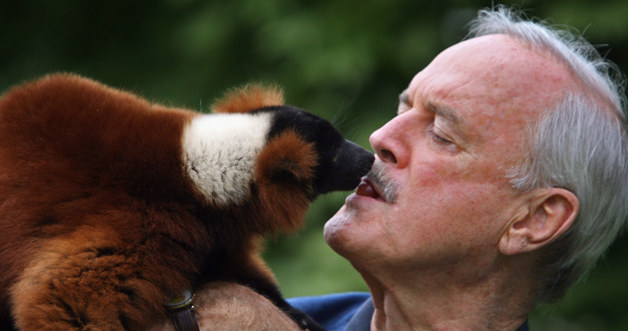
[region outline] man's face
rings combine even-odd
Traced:
[[[401,96],[397,116],[371,135],[370,142],[376,154],[375,167],[381,169],[394,194],[387,198],[382,197],[385,186],[376,179],[366,179],[325,227],[325,238],[332,248],[347,258],[358,268],[425,270],[431,266],[441,268],[445,265],[491,264],[498,255],[497,243],[509,223],[525,204],[526,196],[513,190],[506,175],[507,170],[517,164],[524,154],[524,136],[526,127],[539,116],[541,110],[555,102],[570,74],[548,56],[528,50],[521,43],[502,35],[493,35],[469,40],[453,46],[436,57],[430,65],[416,75]]]

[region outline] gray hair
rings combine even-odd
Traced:
[[[490,34],[504,34],[514,37],[530,47],[550,52],[553,56],[564,63],[585,87],[576,91],[562,91],[558,101],[552,108],[545,111],[539,120],[531,124],[526,144],[528,153],[519,165],[508,171],[508,175],[514,188],[523,192],[545,187],[561,187],[569,190],[578,197],[580,205],[578,216],[571,227],[563,236],[547,247],[539,276],[542,283],[537,299],[546,302],[554,301],[563,296],[567,289],[581,278],[592,268],[621,231],[628,214],[628,161],[626,127],[624,108],[626,103],[621,76],[615,66],[602,58],[591,44],[567,31],[553,29],[541,22],[532,22],[502,5],[492,10],[482,10],[472,23],[470,36],[475,37]]]

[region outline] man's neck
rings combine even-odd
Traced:
[[[495,273],[471,283],[466,278],[464,282],[456,282],[445,273],[429,275],[423,271],[419,278],[416,273],[405,282],[401,273],[388,277],[372,277],[368,274],[362,273],[371,290],[375,310],[370,330],[514,330],[524,323],[527,314],[533,307],[533,295],[530,284],[525,283],[526,278],[518,276],[506,277],[501,273]]]

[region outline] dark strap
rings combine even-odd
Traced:
[[[196,309],[193,302],[194,294],[190,290],[184,289],[181,294],[171,299],[165,306],[171,318],[176,331],[199,331],[198,322],[195,313]]]
[[[197,320],[193,309],[189,309],[175,313],[171,313],[171,317],[174,327],[176,331],[199,331],[198,321]]]
[[[313,331],[324,331],[325,329],[321,326],[311,317],[302,311],[289,305],[289,309],[283,312],[289,317],[298,325],[300,329],[304,330]]]

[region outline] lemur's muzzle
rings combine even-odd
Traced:
[[[332,174],[327,183],[320,193],[323,193],[338,190],[350,190],[355,188],[360,182],[361,177],[365,175],[370,169],[374,161],[374,155],[370,152],[353,142],[345,139],[345,140],[338,150],[333,167],[330,173]]]

